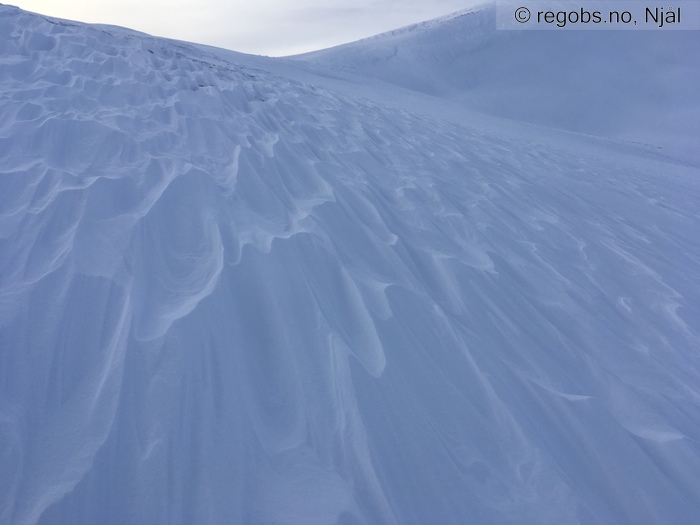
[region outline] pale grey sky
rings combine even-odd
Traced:
[[[47,15],[87,22],[120,25],[155,35],[213,45],[247,53],[277,55],[293,54],[327,47],[355,40],[412,23],[446,14],[480,3],[476,0],[360,0],[352,2],[345,0],[260,0],[251,2],[240,0],[1,0],[27,10]]]

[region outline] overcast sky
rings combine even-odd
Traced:
[[[53,16],[75,20],[124,26],[155,35],[213,45],[247,53],[274,55],[293,54],[333,46],[453,12],[477,4],[478,0],[260,0],[254,1],[231,0],[1,0],[7,4],[13,4],[23,9]]]

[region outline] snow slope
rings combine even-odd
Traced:
[[[513,524],[692,524],[700,513],[700,288],[700,189],[698,165],[657,150],[487,118],[454,104],[316,64],[253,57],[107,28],[49,19],[0,4],[0,123],[0,524]]]
[[[648,143],[699,160],[700,143],[700,54],[690,51],[700,49],[700,31],[518,31],[496,30],[496,8],[492,3],[440,19],[418,24],[357,42],[299,56],[300,60],[333,66],[337,69],[353,71],[416,91],[451,100],[486,113],[586,133]]]

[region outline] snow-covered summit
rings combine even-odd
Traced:
[[[68,23],[0,5],[0,340],[0,524],[417,524],[692,524],[700,513],[700,368],[699,169],[672,153],[481,117],[461,105],[347,72],[353,62],[328,64],[266,59],[108,28]],[[694,105],[698,93],[688,93],[682,104]],[[461,16],[430,29],[445,31]]]
[[[509,31],[496,29],[496,7],[492,3],[477,8],[342,46],[298,56],[300,60],[346,69],[417,91],[456,101],[470,108],[492,114],[579,132],[650,143],[695,157],[700,143],[700,97],[693,94],[700,92],[700,54],[690,51],[700,48],[700,31]]]

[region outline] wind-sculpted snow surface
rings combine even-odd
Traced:
[[[451,100],[485,113],[596,135],[648,143],[699,162],[700,125],[700,54],[688,51],[700,48],[700,32],[683,30],[629,31],[572,30],[540,31],[497,30],[495,1],[436,20],[420,23],[360,41],[299,56],[299,60],[329,65],[340,71],[353,71],[416,91]],[[505,3],[498,8],[509,10]]]
[[[0,276],[0,524],[462,524],[691,524],[700,514],[700,326],[699,168],[642,150],[555,133],[547,143],[523,134],[521,126],[479,127],[449,120],[380,103],[391,91],[360,99],[266,70],[269,61],[247,57],[245,66],[209,50],[110,28],[65,23],[0,5]]]

